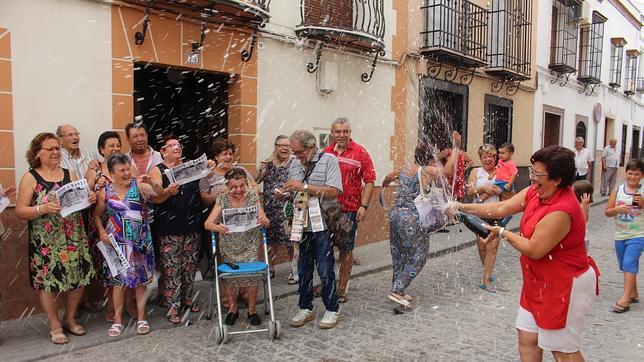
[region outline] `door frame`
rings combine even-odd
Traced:
[[[563,124],[565,120],[565,109],[543,104],[542,120],[541,139],[541,148],[543,148],[545,143],[544,134],[545,136],[546,118],[546,114],[548,113],[556,115],[560,117],[559,127],[558,134],[558,145],[561,145],[562,137],[562,133]]]

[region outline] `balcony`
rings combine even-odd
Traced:
[[[532,37],[531,33],[532,21],[532,0],[490,0],[488,43],[488,65],[486,69],[486,73],[504,80],[518,81],[530,79],[531,75],[531,43]]]
[[[153,9],[161,13],[166,13],[175,18],[179,16],[186,17],[202,21],[207,18],[208,23],[220,23],[250,28],[256,28],[263,25],[268,22],[270,18],[269,7],[271,0],[121,0],[124,2],[144,7]]]
[[[584,91],[591,85],[595,86],[601,83],[602,49],[603,48],[604,26],[607,18],[595,11],[592,17],[592,24],[581,29],[580,34],[581,41],[580,50],[579,71],[576,79],[584,85]],[[593,94],[591,89],[590,93],[585,93],[589,95]]]
[[[557,0],[553,1],[552,14],[552,21],[550,57],[549,68],[558,77],[551,83],[555,84],[559,79],[563,79],[559,84],[564,87],[569,78],[570,74],[576,72],[576,55],[577,51],[578,31],[577,12],[581,3],[579,0]]]
[[[385,31],[384,0],[300,0],[300,6],[301,24],[295,27],[295,32],[298,37],[320,40],[327,45],[333,45],[341,47],[349,47],[360,51],[377,52],[385,48],[384,37]]]
[[[487,48],[488,12],[485,8],[478,6],[467,0],[427,0],[421,9],[424,13],[425,23],[425,31],[421,32],[424,38],[424,42],[420,50],[421,54],[435,61],[448,63],[458,67],[473,68],[484,66],[487,62],[486,52]]]

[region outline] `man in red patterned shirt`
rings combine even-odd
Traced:
[[[338,302],[343,303],[347,301],[346,290],[353,264],[353,251],[355,244],[355,237],[357,229],[357,223],[365,219],[367,211],[374,189],[376,175],[370,155],[364,147],[354,142],[351,138],[351,129],[347,118],[339,117],[332,123],[331,132],[334,142],[323,150],[324,152],[334,154],[338,159],[342,177],[343,192],[338,197],[344,213],[354,223],[350,239],[339,252],[340,265],[338,289]]]

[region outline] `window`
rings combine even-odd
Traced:
[[[485,111],[483,142],[491,144],[498,148],[503,143],[512,141],[512,102],[511,100],[489,95],[485,95]]]
[[[521,79],[529,79],[531,72],[531,50],[532,0],[492,0],[489,15],[488,67],[487,72],[504,78]]]
[[[632,134],[631,146],[631,150],[630,157],[631,159],[640,157],[639,156],[640,150],[640,129],[638,128],[633,127]]]
[[[627,132],[628,126],[626,125],[622,125],[622,132],[621,147],[620,154],[621,152],[620,159],[620,167],[623,167],[625,163],[626,144]]]
[[[578,121],[576,127],[575,137],[580,137],[584,138],[585,143],[586,142],[587,134],[586,136],[587,131],[587,128],[585,122],[581,121]]]
[[[591,84],[596,84],[601,83],[601,66],[602,50],[604,31],[604,24],[607,18],[595,11],[593,14],[592,24],[581,29],[580,44],[580,54],[579,70],[577,78],[580,82]]]
[[[635,49],[631,49],[626,52],[627,56],[626,65],[626,69],[625,82],[624,93],[628,95],[632,95],[636,93],[637,73],[637,66],[639,54],[639,51]]]
[[[623,48],[626,43],[625,39],[621,38],[612,38],[611,41],[610,72],[609,86],[616,88],[621,86],[622,69],[623,57]]]
[[[559,0],[553,2],[552,15],[551,48],[549,68],[561,73],[569,73],[576,71],[576,58],[578,31],[576,13],[579,6],[576,1],[568,0]]]

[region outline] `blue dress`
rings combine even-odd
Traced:
[[[404,167],[399,176],[399,184],[395,204],[390,213],[390,249],[392,257],[392,265],[393,271],[391,291],[397,294],[404,295],[406,289],[413,280],[421,271],[426,263],[426,259],[430,244],[429,239],[429,234],[424,232],[420,226],[418,214],[414,204],[414,199],[420,192],[418,177],[415,171],[411,177],[407,175],[411,167],[409,165]]]

